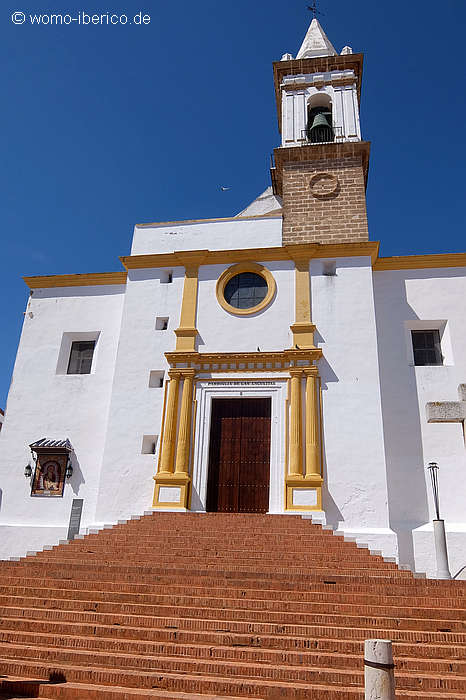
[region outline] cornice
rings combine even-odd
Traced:
[[[165,356],[171,367],[170,372],[194,368],[199,373],[228,373],[240,371],[245,372],[275,372],[294,369],[304,370],[306,365],[308,366],[322,357],[323,353],[321,348],[297,349],[291,348],[281,351],[234,352],[214,353],[202,353],[195,351],[184,352],[180,351],[165,352]],[[189,367],[182,367],[178,365],[186,365]]]
[[[280,134],[282,127],[282,118],[281,97],[282,81],[284,77],[292,75],[302,75],[318,73],[326,73],[339,70],[343,71],[348,70],[353,70],[356,76],[357,84],[358,101],[360,104],[361,98],[361,91],[363,68],[363,54],[351,54],[303,59],[294,59],[287,61],[278,61],[273,63],[275,93],[279,127]]]
[[[449,253],[447,254],[413,255],[409,256],[397,256],[382,258],[378,258],[373,266],[374,271],[420,269],[438,268],[459,267],[466,267],[466,253]]]
[[[126,271],[117,271],[119,272],[99,273],[71,274],[65,275],[22,277],[29,289],[68,287],[90,286],[101,285],[122,285],[126,284],[127,275]]]
[[[248,262],[264,262],[302,259],[344,257],[370,256],[374,264],[378,253],[379,243],[371,241],[350,243],[334,244],[307,243],[300,245],[234,250],[227,250],[211,251],[207,250],[195,251],[179,251],[175,253],[171,253],[148,255],[124,256],[119,259],[127,270],[134,269],[182,266],[191,265],[194,257],[198,255],[203,265]]]
[[[247,220],[256,220],[266,218],[282,218],[282,212],[281,208],[265,214],[246,216],[241,216],[237,215],[233,217],[219,218],[213,218],[189,220],[181,220],[146,223],[139,223],[135,225],[135,228],[148,228],[161,227],[174,225],[186,225],[225,222],[239,222]]]
[[[200,265],[251,262],[293,261],[299,264],[304,260],[346,257],[370,257],[374,271],[466,267],[466,253],[455,253],[384,257],[378,258],[379,241],[332,244],[309,243],[268,248],[254,248],[242,250],[221,250],[217,251],[203,250],[150,255],[126,256],[119,258],[126,270],[135,269],[172,267],[176,266],[189,267]],[[30,289],[109,285],[125,285],[127,280],[127,271],[118,272],[26,277],[22,278]]]

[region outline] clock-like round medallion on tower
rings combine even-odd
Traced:
[[[270,271],[263,266],[256,263],[248,262],[234,265],[223,272],[217,282],[216,289],[217,299],[222,308],[232,314],[243,316],[250,315],[263,310],[271,303],[276,291],[276,283]]]
[[[327,172],[315,174],[310,181],[310,188],[312,196],[318,199],[330,198],[338,195],[339,189],[339,181],[336,176]]]

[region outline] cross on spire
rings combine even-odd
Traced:
[[[317,7],[317,0],[314,0],[312,4],[310,5],[308,5],[308,10],[313,13],[314,18],[316,19],[317,17],[317,15],[321,15],[323,14]]]

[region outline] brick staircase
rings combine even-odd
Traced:
[[[316,525],[297,516],[156,513],[19,560],[0,563],[0,692],[5,698],[34,697],[51,700],[144,700],[154,698],[201,700],[250,697],[337,700],[363,699],[363,641],[373,637],[393,639],[398,698],[466,700],[465,582],[428,581],[417,577]]]

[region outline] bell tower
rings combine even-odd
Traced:
[[[274,194],[283,198],[283,245],[306,243],[342,243],[368,241],[368,232],[365,193],[369,163],[370,143],[362,140],[359,119],[359,108],[363,61],[363,54],[354,54],[347,45],[339,55],[327,37],[318,20],[314,17],[296,58],[286,53],[279,62],[274,63],[274,79],[279,125],[282,138],[281,146],[274,150],[274,165],[271,170]]]

